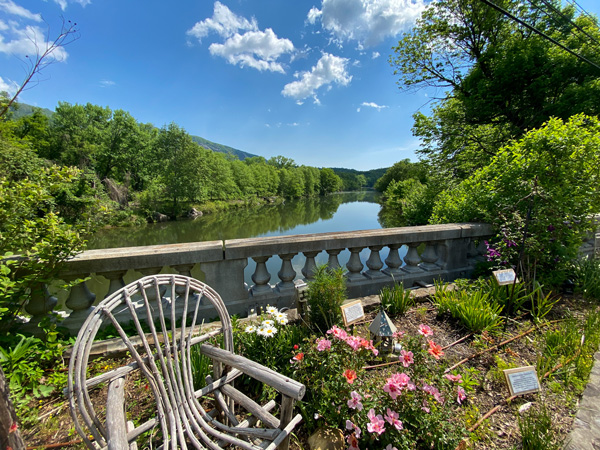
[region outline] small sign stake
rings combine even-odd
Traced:
[[[493,271],[493,274],[499,286],[508,285],[515,283],[518,283],[518,279],[516,279],[516,274],[513,268],[503,270]]]
[[[365,316],[362,304],[360,300],[358,300],[341,306],[342,316],[343,316],[345,327],[359,321],[365,317]]]
[[[540,390],[540,387],[536,371],[534,366],[526,366],[518,368],[503,370],[511,395],[511,396],[520,395],[537,392]]]

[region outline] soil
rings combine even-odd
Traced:
[[[571,428],[578,403],[578,396],[570,389],[565,389],[556,373],[541,380],[541,392],[519,396],[508,404],[504,401],[511,395],[498,364],[503,362],[513,367],[536,365],[541,334],[544,330],[540,329],[495,350],[483,354],[466,362],[463,367],[473,367],[481,383],[469,397],[466,407],[470,414],[467,426],[471,426],[484,414],[496,406],[502,406],[472,434],[465,448],[477,450],[521,449],[521,440],[518,423],[519,408],[538,405],[543,401],[552,419],[552,425],[560,439],[565,439]],[[449,318],[439,318],[431,304],[426,301],[411,308],[404,316],[392,319],[399,330],[411,330],[423,322],[433,330],[436,342],[445,348],[445,359],[452,364],[532,328],[532,322],[525,317],[509,321],[506,330],[493,334],[473,335]],[[85,448],[74,430],[67,403],[62,396],[56,396],[37,403],[32,402],[31,407],[38,409],[38,421],[33,427],[22,427],[22,434],[29,448]],[[128,414],[134,417],[148,416],[152,410],[152,400],[151,395],[139,373],[127,377]],[[595,306],[578,297],[567,296],[560,301],[546,319],[550,321],[570,316],[580,316]],[[308,450],[308,437],[301,425],[291,443],[291,448],[298,450]],[[95,370],[102,372],[126,363],[125,359],[95,361]],[[367,324],[374,318],[375,312],[367,312]],[[366,303],[375,303],[371,297]]]

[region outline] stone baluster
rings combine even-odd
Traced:
[[[407,264],[401,269],[404,271],[409,273],[413,273],[422,272],[423,269],[418,266],[421,260],[417,250],[419,243],[412,243],[408,245],[408,250],[406,255],[404,258],[404,262]]]
[[[330,269],[335,270],[339,269],[341,266],[338,257],[339,253],[341,253],[342,249],[330,249],[325,251],[329,254],[329,256],[327,265]]]
[[[441,269],[436,263],[438,260],[438,254],[436,250],[436,244],[432,242],[427,242],[424,250],[421,256],[422,263],[418,266],[427,271],[433,271]]]
[[[50,318],[51,317],[49,313],[53,310],[57,303],[57,298],[50,294],[46,285],[42,283],[38,283],[32,290],[30,298],[25,307],[25,311],[32,316],[27,324],[23,328],[24,331],[39,336],[44,335],[43,330],[39,328],[39,324],[46,318]]]
[[[315,258],[321,251],[309,251],[307,252],[302,252],[306,259],[304,266],[302,270],[302,274],[303,274],[306,280],[311,280],[314,278],[314,274],[316,270],[316,265]]]
[[[351,255],[346,266],[348,270],[348,274],[346,275],[348,282],[354,282],[358,281],[365,280],[365,276],[361,273],[364,266],[360,259],[360,253],[364,247],[354,247],[349,249]]]
[[[402,260],[399,254],[399,250],[403,244],[389,244],[389,252],[388,256],[385,261],[387,268],[383,270],[383,273],[393,278],[400,277],[403,273],[400,268],[402,265]]]
[[[281,270],[277,273],[281,281],[277,285],[277,289],[279,292],[291,290],[295,289],[294,280],[296,276],[296,273],[293,267],[291,260],[298,253],[291,253],[287,254],[283,254],[279,255],[282,261]]]
[[[72,310],[71,314],[66,318],[62,325],[66,327],[71,333],[73,335],[77,334],[82,324],[93,310],[93,304],[97,296],[91,292],[84,281],[72,286],[68,297],[65,303],[66,307]],[[64,280],[68,282],[73,281],[79,278],[85,278],[90,274],[81,274],[83,275],[63,276]]]
[[[369,246],[370,251],[370,255],[366,263],[368,269],[365,273],[365,276],[371,279],[382,278],[385,275],[380,271],[383,267],[383,262],[381,261],[380,252],[384,245],[378,245],[376,246]]]
[[[181,301],[177,301],[176,310],[180,315],[183,311],[184,304],[183,302],[183,298],[186,292],[186,286],[177,286],[175,290],[177,295],[177,299],[181,299]],[[172,265],[173,270],[174,269],[181,275],[189,277],[192,277],[191,272],[195,264],[180,264],[178,265]],[[188,305],[193,305],[196,303],[198,294],[193,294],[192,299],[190,299]],[[193,309],[192,311],[188,311],[189,314],[193,313]]]
[[[144,276],[154,275],[158,274],[162,269],[161,267],[155,267],[153,268],[145,268],[137,270]],[[156,300],[156,290],[152,288],[153,289],[146,289],[146,294],[150,302]],[[161,299],[165,295],[167,287],[164,285],[159,287]],[[140,297],[141,299],[141,294]]]
[[[266,263],[270,256],[261,256],[257,257],[251,257],[256,263],[256,268],[254,274],[250,277],[255,284],[251,287],[251,292],[253,296],[262,295],[272,292],[272,288],[268,283],[271,278],[271,276],[266,267]]]
[[[109,289],[107,293],[103,298],[105,299],[117,291],[125,286],[124,277],[127,271],[125,270],[120,270],[118,271],[102,272],[101,275],[109,280]]]

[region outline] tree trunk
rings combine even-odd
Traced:
[[[10,397],[9,389],[7,383],[4,373],[0,366],[0,450],[6,450],[10,449],[15,450],[25,450],[25,444],[21,437],[17,424],[17,417],[12,404]]]

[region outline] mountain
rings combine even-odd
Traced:
[[[12,118],[17,121],[19,118],[27,116],[33,114],[34,109],[40,109],[41,111],[46,117],[51,118],[54,113],[50,110],[46,108],[40,108],[30,105],[22,103],[18,103],[16,107],[11,106],[10,110],[12,113]]]
[[[366,187],[373,187],[375,182],[386,172],[388,168],[373,169],[366,171],[361,171],[353,169],[339,168],[332,168],[336,175],[340,176],[343,180],[349,177],[356,176],[361,174],[365,176],[366,180],[367,180]]]
[[[227,146],[210,141],[198,136],[191,135],[191,138],[202,147],[215,151],[231,155],[243,160],[247,158],[258,156],[253,154]]]

